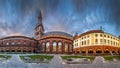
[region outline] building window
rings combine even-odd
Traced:
[[[89,38],[89,35],[86,37]]]
[[[13,43],[12,41],[12,45],[15,45],[14,41]]]
[[[98,34],[95,34],[95,37],[98,37]]]
[[[98,43],[98,39],[95,39],[95,43],[97,44]]]
[[[84,36],[83,39],[86,39],[86,36]]]
[[[116,44],[117,46],[117,41]]]
[[[109,34],[108,37],[109,39]]]
[[[106,37],[106,35],[103,36]]]
[[[82,40],[82,45],[84,45],[83,42]]]
[[[89,40],[87,40],[87,44],[89,45]]]
[[[46,44],[46,51],[49,52],[50,50],[50,43],[48,41]]]
[[[108,39],[108,45],[110,43]]]
[[[84,45],[86,45],[86,41],[84,41]]]
[[[8,41],[6,44],[7,45],[9,45]]]
[[[55,42],[53,42],[53,51],[56,51],[57,49],[57,43]]]
[[[100,39],[100,43],[102,44],[102,39]]]
[[[100,37],[102,37],[102,34],[100,34]]]
[[[76,44],[74,44],[74,47],[76,47]]]
[[[26,45],[26,42],[24,42],[24,45]]]
[[[62,51],[62,42],[58,42],[58,51]]]
[[[104,39],[104,44],[106,44],[106,39]]]
[[[20,42],[18,42],[18,45],[20,45]]]
[[[111,44],[112,46],[112,42],[111,40]]]
[[[23,44],[26,45],[26,41],[25,39]]]

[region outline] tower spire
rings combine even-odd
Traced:
[[[42,15],[40,10],[38,17],[38,22],[35,28],[35,38],[38,39],[44,34],[44,27],[42,23]]]
[[[38,18],[38,25],[41,24],[42,24],[42,15],[40,10]]]

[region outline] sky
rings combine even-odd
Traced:
[[[40,10],[42,14],[42,22],[44,26],[45,30],[45,32],[56,31],[60,31],[69,33],[73,35],[77,32],[78,33],[80,34],[87,31],[91,30],[95,30],[100,29],[100,26],[102,26],[103,30],[108,33],[118,36],[120,35],[120,0],[0,0],[0,37],[3,37],[16,35],[20,35],[34,37],[34,29],[38,21],[38,17]]]

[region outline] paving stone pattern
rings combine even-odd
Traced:
[[[24,63],[19,57],[19,55],[12,55],[12,58],[10,60],[4,61],[0,61],[0,68],[120,68],[120,62],[116,63],[113,63],[104,61],[104,58],[100,56],[97,56],[92,64],[65,64],[60,57],[60,55],[54,55],[54,57],[51,61],[50,63]]]

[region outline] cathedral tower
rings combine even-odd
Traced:
[[[44,33],[44,27],[42,23],[42,15],[40,11],[38,18],[38,22],[35,28],[35,38],[38,40]]]

